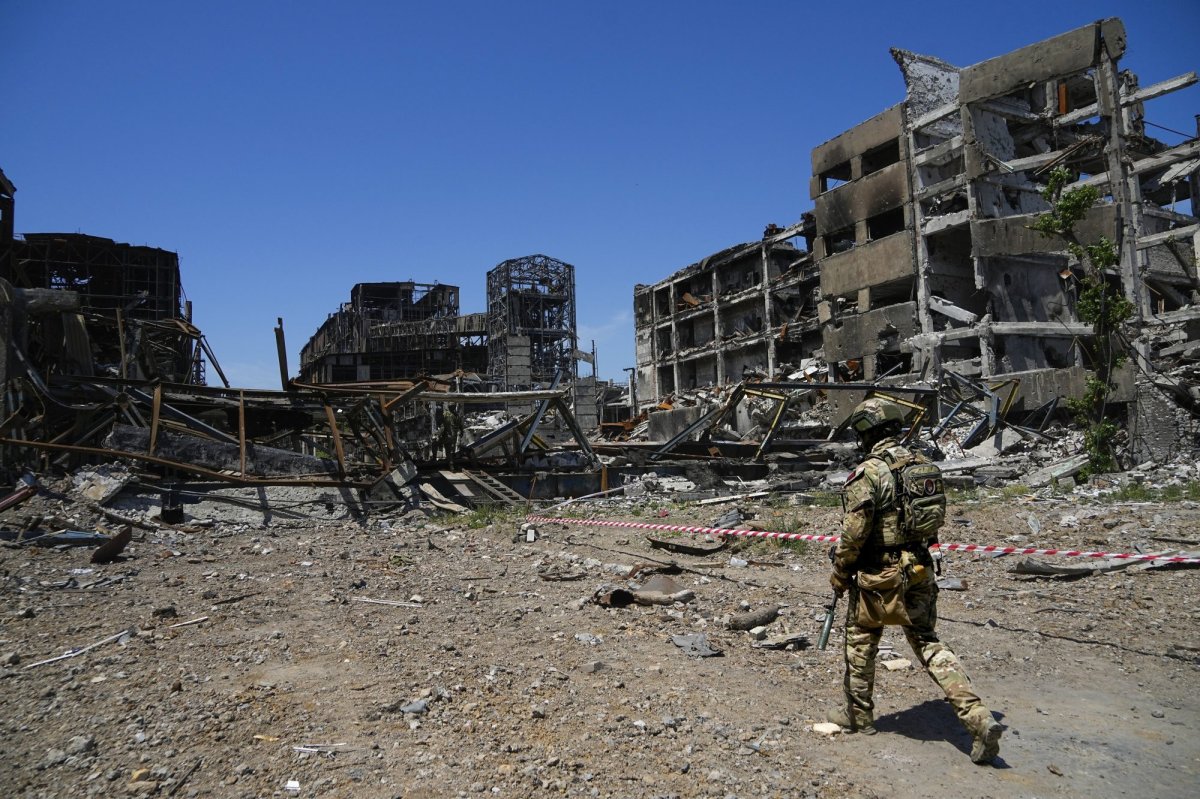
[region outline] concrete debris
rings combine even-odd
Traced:
[[[710,645],[709,639],[705,633],[694,633],[692,634],[677,634],[671,636],[671,641],[688,655],[702,658],[723,656],[723,651]]]

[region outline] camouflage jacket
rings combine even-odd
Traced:
[[[863,565],[877,561],[882,552],[874,551],[881,545],[883,529],[889,525],[893,528],[898,524],[895,481],[889,468],[881,456],[890,449],[906,451],[893,436],[882,440],[873,447],[868,457],[851,472],[845,484],[845,502],[846,512],[843,518],[841,538],[835,549],[833,563],[834,571],[845,577]]]

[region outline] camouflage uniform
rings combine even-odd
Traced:
[[[851,730],[873,731],[873,694],[876,660],[882,627],[861,627],[856,616],[859,592],[852,577],[855,572],[877,573],[886,567],[903,563],[910,578],[903,600],[911,623],[902,628],[919,662],[944,692],[961,722],[977,742],[971,758],[985,763],[997,754],[1000,728],[986,706],[971,689],[971,683],[955,653],[937,638],[935,627],[938,588],[932,574],[932,559],[926,544],[884,550],[882,531],[897,524],[895,481],[887,464],[880,458],[885,454],[910,455],[893,437],[876,442],[868,458],[851,473],[846,484],[846,508],[842,536],[833,554],[834,573],[831,583],[850,587],[846,629],[844,688],[847,706],[843,719]],[[916,563],[925,568],[912,569]]]

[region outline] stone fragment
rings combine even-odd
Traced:
[[[908,669],[912,667],[911,661],[903,658],[897,658],[883,661],[884,667],[891,671],[896,671]]]
[[[52,748],[47,750],[38,765],[38,769],[44,769],[59,765],[66,761],[68,755],[63,749]]]
[[[812,725],[812,730],[820,735],[832,736],[842,733],[842,728],[838,724],[830,722],[820,722]]]
[[[96,750],[96,742],[95,738],[89,735],[73,736],[68,742],[66,746],[66,752],[70,755],[82,755]]]

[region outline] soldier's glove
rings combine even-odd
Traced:
[[[850,587],[849,577],[843,573],[835,569],[830,575],[830,583],[834,591],[839,597],[845,593]]]

